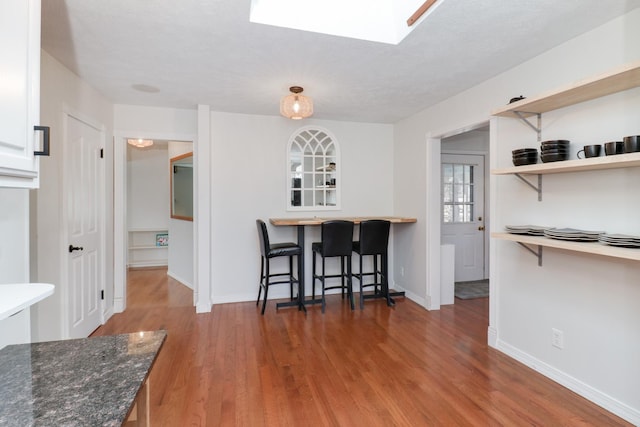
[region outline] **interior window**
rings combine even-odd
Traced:
[[[306,127],[295,132],[289,141],[288,156],[288,175],[287,202],[289,210],[339,210],[340,190],[341,181],[339,175],[340,165],[338,148],[336,139],[327,131],[316,127]]]

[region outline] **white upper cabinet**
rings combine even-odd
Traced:
[[[38,188],[38,157],[34,152],[44,150],[41,146],[39,125],[40,69],[40,0],[1,0],[0,5],[0,69],[0,187]]]

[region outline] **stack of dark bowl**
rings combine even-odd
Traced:
[[[524,148],[520,149],[512,150],[512,160],[514,165],[517,166],[536,164],[538,160],[538,150],[534,148]]]
[[[624,152],[627,153],[637,152],[640,151],[640,135],[637,135],[633,136],[628,136],[624,137],[623,141],[624,147]]]
[[[548,141],[543,141],[541,144],[541,159],[543,163],[568,160],[570,155],[570,141],[566,140],[550,140]]]

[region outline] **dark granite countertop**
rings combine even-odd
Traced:
[[[119,335],[7,346],[0,351],[0,426],[120,426],[124,421],[135,400],[137,394],[146,379],[166,336],[166,331],[154,331]]]

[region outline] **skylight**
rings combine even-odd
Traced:
[[[406,21],[424,2],[424,0],[313,0],[252,0],[250,16],[251,22],[325,34],[391,44],[398,44],[430,13],[440,4],[442,0],[436,2],[422,18],[410,28]]]

